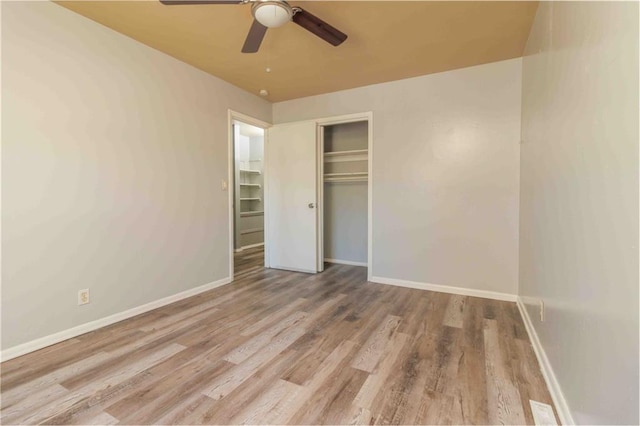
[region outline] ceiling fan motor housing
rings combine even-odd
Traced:
[[[279,27],[292,20],[293,15],[293,11],[292,7],[282,0],[262,0],[252,3],[252,13],[255,19],[263,25],[269,28]]]

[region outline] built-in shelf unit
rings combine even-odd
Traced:
[[[357,150],[324,151],[324,183],[355,182],[366,182],[368,177],[368,149],[361,149]]]
[[[262,168],[262,158],[242,162],[244,168],[238,168],[238,181],[237,186],[239,191],[238,200],[241,202],[239,212],[241,217],[246,217],[244,213],[263,213],[262,204],[262,172],[258,167]],[[255,167],[255,169],[246,168],[247,166],[251,167]]]

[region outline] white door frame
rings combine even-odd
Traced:
[[[235,177],[233,173],[234,165],[234,145],[233,122],[238,121],[261,128],[265,131],[264,143],[267,144],[266,129],[272,126],[271,124],[255,118],[230,109],[228,109],[228,165],[227,188],[228,192],[229,216],[229,276],[232,282],[234,278],[234,229],[235,221],[234,208],[235,186]],[[266,188],[264,188],[263,193],[265,209],[265,216],[266,214],[266,200],[267,196]],[[263,158],[263,170],[266,170],[266,163],[267,159],[265,155]],[[265,243],[265,263],[267,259],[268,244]],[[264,217],[265,226],[266,228],[266,216]],[[264,266],[268,267],[266,262]]]
[[[368,192],[368,217],[367,250],[368,254],[367,263],[367,280],[370,281],[373,275],[372,267],[373,263],[373,245],[372,241],[373,231],[373,172],[373,112],[367,112],[328,117],[315,120],[319,129],[318,134],[318,138],[322,137],[324,127],[333,125],[367,121],[368,125],[368,176],[367,180]],[[320,144],[318,159],[318,170],[319,174],[318,179],[318,199],[322,201],[318,209],[319,220],[318,221],[318,262],[318,266],[322,266],[323,271],[324,254],[323,249],[323,226],[324,196],[323,192],[324,184],[323,172],[324,162],[323,155],[324,147],[323,140],[319,138]]]

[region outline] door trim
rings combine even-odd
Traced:
[[[368,177],[367,181],[368,191],[368,204],[367,259],[367,280],[370,281],[373,276],[373,172],[373,111],[358,113],[320,118],[315,120],[318,126],[322,127],[339,124],[367,121],[368,125]],[[320,208],[318,225],[320,232],[322,229],[323,216],[322,212],[324,209],[324,200]],[[318,159],[319,164],[318,169],[322,174],[323,166],[323,155],[320,155]],[[323,184],[320,184],[318,198],[323,201]],[[324,253],[319,250],[319,262],[324,262]],[[323,240],[324,234],[319,232],[319,240]],[[323,175],[318,176],[319,182],[323,183]],[[319,152],[322,154],[323,150],[322,140],[320,140],[321,147]],[[322,248],[323,241],[320,245]]]
[[[324,126],[317,123],[316,134],[317,132],[316,141],[317,171],[317,187],[316,191],[317,197],[316,207],[317,213],[317,220],[316,224],[317,230],[317,251],[316,268],[318,272],[324,272],[324,160]]]
[[[233,121],[235,120],[264,129],[264,143],[267,144],[266,129],[272,126],[271,124],[228,108],[228,117],[227,121],[228,135],[227,155],[228,159],[227,168],[228,166],[227,181],[228,204],[229,234],[228,232],[229,243],[228,247],[229,259],[229,277],[232,282],[234,279],[234,255],[235,251],[234,244],[234,227],[235,223],[234,210],[235,184],[235,177],[233,173],[234,155],[234,148]],[[266,186],[263,190],[264,204],[265,235],[266,235],[267,193]],[[268,244],[265,244],[265,267],[269,267],[267,262],[268,256],[267,257]],[[266,170],[266,165],[267,159],[265,155],[263,158],[263,169]]]

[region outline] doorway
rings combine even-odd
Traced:
[[[321,222],[323,231],[321,236],[324,264],[341,264],[367,267],[368,257],[368,163],[368,122],[358,121],[323,126],[321,131],[322,139],[320,143],[323,150],[323,165],[321,203]]]
[[[265,130],[268,124],[232,111],[229,111],[229,163],[230,239],[230,270],[232,278],[258,270],[264,267],[264,213],[265,209],[264,188],[264,162]]]
[[[345,116],[286,123],[275,125],[268,129],[266,186],[268,190],[266,215],[267,267],[310,273],[323,272],[325,261],[367,267],[367,277],[372,277],[372,183],[370,178],[372,167],[372,113],[360,113]]]

